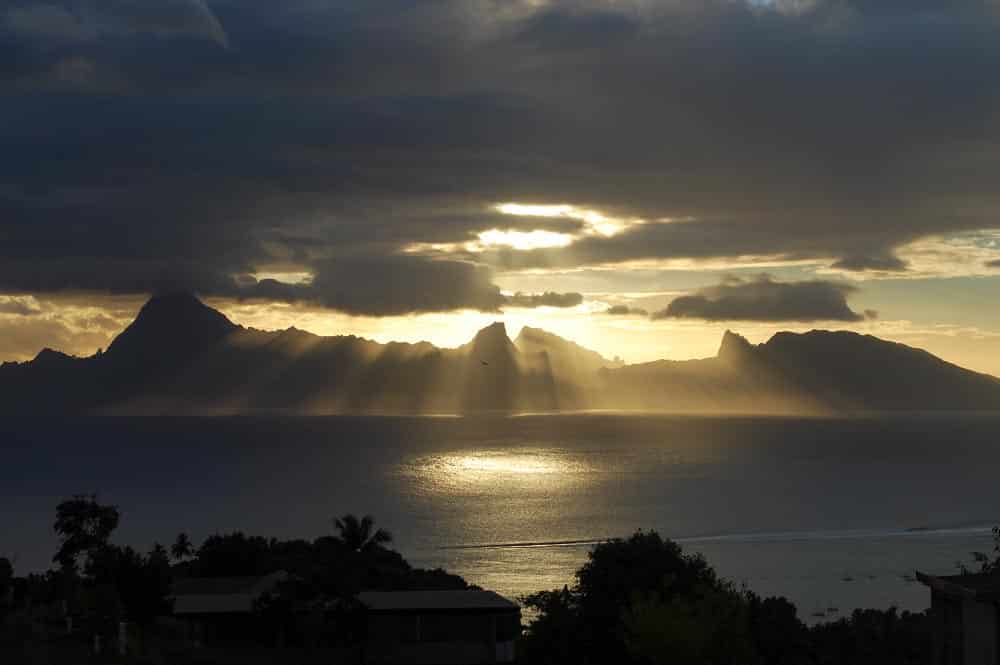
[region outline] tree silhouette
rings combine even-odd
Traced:
[[[0,557],[0,595],[3,595],[3,592],[6,591],[7,587],[13,580],[13,566],[10,560],[4,557]]]
[[[171,613],[173,604],[168,598],[171,578],[167,549],[155,543],[152,551],[146,556],[127,546],[108,545],[95,552],[88,564],[88,574],[93,583],[111,588],[127,620],[136,622],[140,626],[147,626],[155,617]]]
[[[120,515],[116,506],[99,504],[96,495],[75,495],[74,497],[58,504],[56,520],[53,526],[60,539],[60,547],[53,559],[66,570],[75,570],[78,557],[85,553],[89,558],[98,550],[107,546],[109,537],[118,525]]]
[[[0,617],[3,611],[13,584],[14,572],[13,566],[10,560],[4,557],[0,557]]]
[[[174,559],[180,561],[194,556],[195,549],[186,533],[182,532],[178,534],[174,543],[171,547],[171,553]]]
[[[334,521],[335,528],[339,531],[339,540],[351,550],[357,552],[367,551],[392,542],[392,534],[384,529],[374,529],[374,518],[369,515],[359,518],[352,514],[347,514]]]
[[[165,546],[158,542],[154,542],[152,549],[149,556],[158,562],[166,562],[169,566],[169,558],[167,550]]]
[[[744,600],[739,592],[720,579],[701,556],[685,554],[677,543],[661,538],[655,531],[638,531],[627,539],[613,539],[599,544],[589,553],[587,561],[576,573],[577,582],[572,588],[535,594],[523,599],[524,604],[540,613],[525,634],[523,654],[527,663],[580,662],[653,665],[663,663],[714,665],[753,662],[745,657],[748,649]]]

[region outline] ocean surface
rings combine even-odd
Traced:
[[[991,526],[1000,523],[1000,415],[910,415],[848,419],[715,418],[617,414],[461,418],[315,417],[6,419],[0,422],[0,556],[10,556],[20,572],[46,568],[56,546],[51,527],[57,502],[70,494],[95,492],[122,509],[122,523],[115,540],[147,549],[155,540],[169,545],[182,529],[198,542],[211,533],[235,530],[282,538],[312,538],[332,532],[332,519],[347,512],[371,514],[395,535],[395,547],[415,566],[442,567],[511,597],[569,584],[595,541],[651,528],[704,555],[720,574],[761,594],[788,596],[806,621],[833,619],[859,607],[925,609],[930,593],[912,578],[915,569],[948,575],[973,552],[992,549]]]

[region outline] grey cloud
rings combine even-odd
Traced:
[[[583,296],[579,293],[568,293],[546,292],[539,294],[531,294],[518,292],[511,296],[506,296],[503,304],[514,307],[520,307],[533,308],[545,306],[549,307],[564,308],[577,306],[583,302]]]
[[[648,316],[648,311],[642,308],[626,306],[627,305],[616,305],[608,308],[604,313],[609,315],[618,316]]]
[[[879,271],[894,272],[905,271],[907,267],[906,262],[893,255],[883,254],[885,255],[867,256],[854,256],[846,257],[834,263],[832,267],[856,272],[871,271]]]
[[[35,303],[25,299],[14,297],[8,297],[0,296],[0,314],[7,314],[21,316],[33,316],[41,313],[41,308]]]
[[[113,294],[138,294],[181,290],[196,291],[207,294],[231,294],[234,281],[225,270],[226,261],[223,257],[215,267],[206,256],[204,261],[145,258],[130,259],[104,256],[104,266],[95,267],[95,261],[86,256],[59,258],[30,262],[15,260],[0,262],[0,281],[4,286],[4,290],[16,292],[46,293],[64,291],[89,291]]]
[[[421,311],[442,311],[466,308],[487,311],[496,310],[504,302],[498,288],[492,283],[490,273],[487,269],[467,263],[454,261],[431,261],[408,257],[380,257],[358,261],[334,261],[319,268],[312,285],[322,304],[347,312],[363,314],[400,314]]]
[[[83,41],[97,38],[97,29],[82,20],[66,7],[58,4],[46,4],[40,3],[9,7],[3,19],[10,30],[29,37],[46,38],[63,41]]]
[[[254,281],[246,276],[236,281],[233,296],[282,301],[307,301],[356,315],[382,316],[467,309],[493,312],[505,306],[531,308],[546,306],[563,308],[579,305],[583,299],[581,294],[548,292],[537,294],[519,293],[509,296],[503,295],[492,281],[492,273],[488,268],[463,261],[433,260],[410,256],[373,256],[365,258],[332,260],[320,265],[311,283],[295,285],[268,279]]]
[[[307,301],[356,315],[382,316],[464,309],[497,311],[506,300],[493,283],[488,269],[461,261],[436,261],[407,256],[374,256],[357,259],[330,260],[319,265],[311,283],[300,285],[287,284],[268,279],[249,286],[238,287],[234,294],[247,298],[290,301]]]
[[[640,27],[636,18],[612,9],[582,10],[569,8],[565,5],[558,5],[533,14],[525,20],[518,31],[516,40],[546,50],[573,50],[606,47],[622,40],[635,36]]]
[[[104,18],[114,28],[163,35],[191,35],[209,39],[225,47],[229,47],[229,39],[223,27],[205,0],[156,0],[156,2],[145,2],[141,0],[100,0],[96,6],[100,8],[98,16]]]
[[[685,258],[708,259],[750,255],[767,256],[789,259],[827,259],[838,256],[852,257],[833,262],[839,267],[856,271],[902,269],[901,262],[893,257],[870,253],[871,246],[879,241],[863,230],[839,226],[829,212],[817,211],[813,225],[806,226],[786,216],[770,218],[749,214],[742,218],[722,218],[642,224],[610,238],[590,236],[566,248],[542,249],[521,252],[495,251],[486,256],[489,261],[503,269],[569,268],[581,265],[611,264],[638,259],[668,259]],[[900,240],[911,240],[917,236],[911,231],[900,231]]]
[[[776,321],[797,321],[804,322],[824,320],[853,322],[863,320],[864,316],[851,310],[847,303],[847,297],[857,289],[849,285],[819,280],[794,282],[776,282],[768,275],[761,275],[754,279],[729,278],[719,285],[701,290],[694,294],[676,298],[665,309],[652,314],[653,319],[680,318],[695,318],[714,321],[731,320]]]
[[[66,2],[17,2],[6,11],[5,22],[9,29],[18,34],[31,39],[50,39],[59,42],[91,42],[101,38],[127,35],[184,36],[206,38],[228,48],[228,37],[218,20],[204,0],[89,0]]]

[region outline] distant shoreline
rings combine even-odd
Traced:
[[[721,412],[662,411],[633,409],[589,409],[554,411],[479,411],[462,413],[446,412],[440,413],[393,411],[322,412],[293,409],[254,409],[241,411],[187,410],[174,412],[132,411],[55,412],[41,411],[3,414],[5,418],[18,419],[59,416],[65,418],[97,419],[140,418],[245,419],[278,417],[330,419],[478,419],[585,417],[642,417],[711,420],[758,420],[829,421],[916,418],[1000,418],[1000,410],[964,410],[960,409],[857,411],[823,414],[748,412],[739,411]]]
[[[989,535],[996,521],[983,521],[968,525],[958,526],[922,527],[871,529],[818,530],[734,533],[671,537],[672,541],[682,544],[694,544],[703,542],[766,543],[860,539],[898,538],[902,537],[972,535],[978,534]],[[602,538],[590,538],[563,540],[447,545],[439,546],[439,550],[521,549],[534,548],[593,546],[619,537],[610,536]]]

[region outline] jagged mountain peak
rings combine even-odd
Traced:
[[[570,340],[540,328],[535,328],[528,326],[523,326],[513,343],[519,347],[530,344],[553,344],[570,345],[576,347],[583,348]]]
[[[729,330],[726,330],[723,336],[717,356],[719,358],[725,360],[734,361],[744,358],[748,353],[752,352],[753,347],[745,337]]]
[[[471,354],[496,360],[502,357],[509,358],[512,362],[517,350],[507,334],[506,327],[502,320],[491,324],[479,330],[471,341],[462,348]]]
[[[497,338],[505,338],[509,340],[506,329],[505,323],[502,321],[496,321],[481,329],[477,333],[475,337],[476,339]]]
[[[523,326],[517,337],[518,340],[534,337],[540,337],[549,338],[558,336],[543,329],[527,326]]]
[[[583,368],[596,369],[605,366],[614,366],[614,362],[607,359],[598,353],[579,344],[543,329],[524,326],[513,343],[521,352],[532,353],[545,352],[551,354],[564,356],[564,360],[576,363]]]

